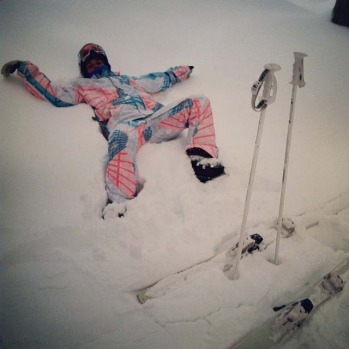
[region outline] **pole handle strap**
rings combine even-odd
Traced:
[[[253,110],[258,112],[266,108],[270,104],[274,102],[276,98],[277,87],[277,83],[276,79],[274,75],[275,72],[281,69],[280,65],[273,63],[264,65],[264,70],[257,81],[253,84],[251,89],[252,97],[251,104]],[[263,93],[258,104],[256,106],[256,101],[261,88],[264,84],[264,88]]]

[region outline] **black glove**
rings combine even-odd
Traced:
[[[3,66],[1,70],[1,74],[5,77],[7,77],[11,74],[15,72],[19,67],[20,65],[23,61],[15,60],[9,62],[4,65]]]
[[[188,66],[191,71],[192,72],[194,68],[194,66]]]

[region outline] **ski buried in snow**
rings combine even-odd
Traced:
[[[219,262],[223,260],[229,261],[235,258],[238,244],[235,244],[234,247],[223,253],[210,258],[172,275],[168,276],[149,286],[137,292],[137,299],[143,305],[147,300],[155,298],[165,294],[176,288],[176,285],[183,283],[186,279],[188,275],[199,271],[212,260]],[[242,258],[255,251],[259,251],[265,248],[263,241],[263,237],[259,234],[252,234],[244,242]],[[232,264],[226,263],[223,269],[224,272],[228,272]]]
[[[159,298],[176,290],[183,286],[191,277],[210,268],[215,268],[219,267],[228,279],[233,279],[233,267],[236,263],[236,259],[238,244],[234,243],[230,249],[214,254],[214,255],[186,268],[172,274],[166,276],[141,289],[135,291],[138,300],[142,305],[149,300]],[[337,214],[347,207],[347,196],[345,194],[329,202],[323,207],[319,209],[288,218],[282,220],[282,229],[281,234],[283,238],[289,238],[303,230],[307,230],[317,225],[322,216]],[[265,250],[271,245],[275,243],[276,238],[275,221],[248,230],[253,231],[258,231],[258,233],[251,233],[245,240],[243,244],[241,257],[242,259]]]
[[[259,348],[272,348],[278,344],[280,345],[289,340],[290,338],[302,325],[306,321],[314,314],[317,309],[330,299],[338,295],[342,292],[349,277],[349,258],[348,254],[344,260],[324,276],[307,291],[302,299],[283,305],[272,308],[277,313],[271,318],[266,321],[262,325],[246,334],[246,335],[231,347],[231,349],[245,349],[250,348],[257,343]]]
[[[233,247],[223,252],[216,255],[178,272],[167,276],[148,286],[142,289],[137,291],[136,295],[139,302],[143,304],[148,300],[157,298],[163,296],[180,287],[192,275],[206,269],[214,266],[218,264],[222,266],[222,270],[224,274],[228,279],[232,279],[232,267],[235,265],[238,246],[237,242]],[[264,250],[275,241],[275,238],[266,237],[261,233],[253,233],[247,237],[243,244],[241,259],[242,259],[257,252],[265,251]],[[290,236],[293,234],[288,231],[288,225],[284,227],[285,231],[285,236]],[[272,229],[272,227],[268,227],[266,229]]]

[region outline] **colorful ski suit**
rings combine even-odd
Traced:
[[[138,192],[139,177],[136,162],[136,155],[141,146],[148,142],[157,143],[175,138],[188,127],[188,144],[186,149],[195,148],[202,149],[212,157],[218,157],[218,152],[215,142],[215,134],[210,103],[206,97],[201,95],[188,97],[166,106],[162,105],[151,98],[150,94],[161,92],[188,77],[192,70],[187,66],[178,66],[161,73],[153,73],[137,77],[133,77],[114,73],[109,70],[90,78],[80,78],[69,84],[56,84],[52,82],[31,62],[22,62],[18,70],[18,74],[23,80],[28,90],[37,97],[50,102],[56,107],[67,107],[82,103],[87,103],[93,108],[96,120],[99,121],[104,135],[108,141],[108,160],[106,168],[106,190],[110,201],[121,203],[136,196]]]

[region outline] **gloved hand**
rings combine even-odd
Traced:
[[[192,72],[194,68],[194,66],[188,66],[191,71]]]
[[[7,77],[11,74],[15,72],[19,67],[20,65],[23,61],[15,60],[9,62],[4,65],[3,66],[1,70],[1,74],[5,77]]]

